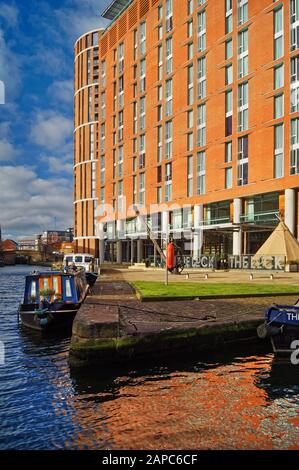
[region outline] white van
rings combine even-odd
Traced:
[[[86,272],[95,272],[96,268],[95,263],[95,259],[93,255],[87,254],[68,254],[64,256],[64,260],[63,262],[64,266],[68,265],[70,267],[74,264],[78,267],[84,267]]]

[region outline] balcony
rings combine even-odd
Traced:
[[[225,217],[217,218],[214,218],[206,219],[203,223],[204,226],[209,226],[216,225],[229,224],[231,221],[229,216]]]
[[[253,214],[243,215],[241,217],[241,223],[257,223],[255,224],[261,223],[276,224],[278,221],[279,214],[279,210],[271,210],[273,211],[263,212],[257,212]]]

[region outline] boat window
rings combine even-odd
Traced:
[[[55,291],[55,293],[59,293],[59,288],[58,277],[53,277],[52,281],[53,287],[53,288]]]
[[[92,262],[93,260],[93,258],[91,257],[86,256],[85,258],[85,262],[88,263]]]
[[[74,261],[73,260],[73,257],[71,256],[67,256],[66,258],[65,256],[65,261],[70,262]]]
[[[68,279],[66,279],[66,297],[72,297],[72,293],[70,280]]]
[[[44,278],[43,281],[43,287],[44,289],[48,289],[49,285],[49,280],[48,278]]]
[[[75,258],[75,262],[82,262],[83,261],[83,257],[81,256],[76,256]]]
[[[34,296],[36,299],[37,294],[36,289],[36,283],[37,282],[33,281],[31,283],[30,291],[30,295],[33,299]]]

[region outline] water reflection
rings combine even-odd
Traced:
[[[39,333],[17,327],[16,311],[23,289],[25,268],[0,269],[0,339],[4,339],[7,359],[5,366],[0,366],[0,448],[31,449],[258,449],[286,449],[299,447],[299,368],[275,363],[269,348],[260,343],[198,356],[185,356],[173,361],[147,362],[109,371],[98,368],[81,371],[69,370],[68,359],[69,339],[68,335],[43,337]]]

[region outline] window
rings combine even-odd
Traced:
[[[118,184],[118,212],[121,213],[122,213],[124,208],[123,205],[124,200],[123,189],[123,181],[119,181]]]
[[[172,79],[171,79],[167,81],[166,80],[166,85],[165,89],[166,93],[165,110],[165,115],[167,116],[171,116],[172,114]]]
[[[122,111],[121,110],[118,114],[118,140],[119,142],[123,140],[124,136],[123,128],[124,124],[124,112]]]
[[[133,105],[133,133],[136,134],[137,134],[137,102],[134,102]]]
[[[163,70],[163,54],[162,45],[159,45],[158,48],[158,80],[162,80]]]
[[[226,111],[225,122],[225,135],[227,136],[232,135],[232,127],[233,107],[233,94],[232,90],[230,90],[226,92],[225,97],[225,107]]]
[[[291,0],[290,3],[290,15],[291,39],[290,37],[291,43],[290,45],[291,51],[295,50],[299,48],[299,1],[297,0]]]
[[[227,142],[225,145],[225,163],[228,163],[232,161],[232,142]]]
[[[118,47],[118,70],[119,74],[123,73],[124,69],[124,43],[121,43]]]
[[[198,19],[198,23],[197,40],[198,52],[203,52],[206,48],[206,13],[207,12],[203,11],[199,13],[198,13],[197,17]]]
[[[162,126],[159,126],[157,129],[157,156],[158,162],[161,162],[162,160],[163,147],[162,144]]]
[[[133,35],[134,33],[134,52],[133,57],[134,55],[134,61],[136,61],[138,56],[138,38],[137,40],[138,35],[137,34],[137,30],[134,30]]]
[[[193,157],[191,156],[190,155],[187,159],[187,195],[188,197],[192,197],[193,195]]]
[[[101,124],[100,131],[100,151],[103,152],[105,151],[105,124]]]
[[[225,189],[228,189],[232,188],[232,168],[230,167],[225,169]]]
[[[274,119],[277,119],[283,117],[284,113],[284,96],[285,95],[281,94],[274,97]]]
[[[248,31],[247,29],[238,33],[238,78],[242,78],[248,74]]]
[[[123,175],[123,171],[124,155],[123,146],[120,146],[118,149],[118,176],[120,179]]]
[[[146,53],[146,23],[144,22],[143,21],[140,25],[140,54],[143,55]]]
[[[145,173],[140,173],[139,178],[139,203],[140,205],[144,205],[145,203]]]
[[[194,125],[193,110],[189,110],[187,113],[187,126],[190,130],[191,127],[192,129]]]
[[[291,112],[295,112],[299,111],[299,56],[298,56],[291,58]]]
[[[188,20],[187,27],[187,36],[188,38],[192,38],[193,34],[193,22],[191,19],[189,22]]]
[[[103,61],[101,63],[101,86],[103,89],[106,85],[106,63],[107,62]]]
[[[167,121],[165,124],[165,159],[171,159],[172,157],[172,138],[173,132],[172,125],[172,121]]]
[[[101,156],[100,161],[100,168],[101,172],[100,177],[100,181],[101,185],[104,185],[105,183],[105,157],[103,156]]]
[[[118,81],[118,103],[119,107],[123,107],[124,105],[124,76],[121,76]]]
[[[230,39],[225,42],[225,59],[228,60],[233,57],[233,41],[234,40]]]
[[[105,92],[102,92],[101,95],[100,100],[101,98],[101,102],[100,104],[101,108],[100,112],[100,116],[102,120],[105,119]]]
[[[194,54],[193,53],[193,43],[189,43],[187,46],[188,49],[187,60],[191,60],[192,59]]]
[[[238,0],[238,25],[241,25],[247,22],[248,20],[248,0]]]
[[[158,204],[162,203],[162,189],[163,188],[159,187],[157,189],[157,202]]]
[[[276,60],[280,58],[284,55],[284,47],[283,40],[284,42],[283,33],[283,7],[280,8],[274,11],[274,59]]]
[[[141,135],[139,139],[139,167],[140,169],[145,167],[146,149],[146,139],[145,135]]]
[[[206,145],[206,106],[207,105],[203,104],[197,107],[197,147],[201,147]]]
[[[238,186],[243,186],[248,184],[248,136],[245,136],[238,139],[238,159],[237,170],[238,178],[237,182]]]
[[[203,57],[198,59],[197,64],[197,98],[200,99],[204,99],[206,96],[206,57]]]
[[[166,48],[165,55],[166,53],[165,68],[166,74],[168,74],[172,73],[172,37],[166,39]]]
[[[194,146],[193,141],[193,133],[188,133],[187,136],[187,149],[188,153],[189,151],[193,151]]]
[[[233,66],[234,65],[230,64],[225,67],[225,85],[230,85],[233,81]]]
[[[136,204],[137,200],[137,178],[135,174],[133,177],[133,204]]]
[[[291,156],[290,169],[290,173],[291,175],[298,174],[299,172],[299,118],[298,118],[291,120]]]
[[[226,17],[225,22],[225,30],[226,34],[231,33],[233,28],[233,15],[232,4],[232,0],[225,0]]]
[[[189,15],[193,14],[193,0],[188,0],[187,7],[187,14]]]
[[[146,86],[146,60],[144,59],[143,58],[140,62],[140,93],[145,92]]]
[[[165,201],[167,202],[172,200],[172,163],[167,163],[165,166]]]
[[[144,96],[140,98],[140,119],[139,126],[141,131],[144,130],[145,130],[146,124],[146,100],[145,96]]]
[[[205,181],[206,161],[205,152],[199,152],[197,153],[196,164],[196,194],[198,195],[205,194]]]
[[[284,64],[280,64],[280,65],[274,68],[274,88],[275,90],[280,88],[284,86]]]
[[[281,125],[275,126],[274,129],[274,149],[275,147],[274,156],[274,176],[275,178],[279,178],[284,176],[284,127],[282,123]]]
[[[194,100],[194,82],[193,69],[193,65],[189,65],[187,70],[188,76],[188,105],[192,105]]]
[[[248,82],[244,82],[238,86],[238,131],[241,132],[248,129]]]
[[[172,30],[173,26],[173,17],[172,19],[173,9],[172,0],[166,0],[165,8],[166,10],[166,18],[165,25],[166,33],[170,32]]]

